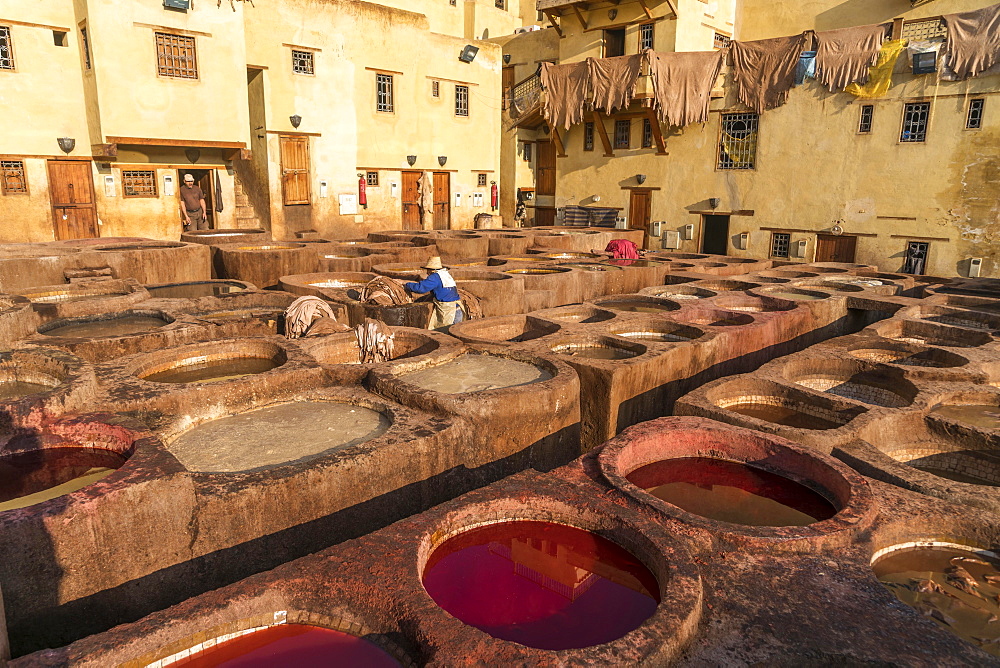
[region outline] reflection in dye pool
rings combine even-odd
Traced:
[[[517,642],[530,647],[552,650],[586,647],[611,642],[640,626],[655,610],[659,601],[659,587],[655,578],[638,559],[614,543],[588,531],[562,525],[531,521],[512,521],[473,528],[447,540],[431,554],[423,574],[424,587],[437,604],[456,618],[497,638]]]
[[[275,368],[281,364],[277,360],[267,358],[242,357],[244,358],[227,358],[212,360],[191,364],[184,364],[155,373],[143,376],[144,380],[163,383],[201,383],[222,381],[262,373]]]
[[[993,405],[942,405],[932,409],[931,414],[944,418],[959,421],[985,429],[1000,429],[1000,407]]]
[[[168,324],[165,320],[151,316],[126,316],[111,319],[76,322],[55,328],[41,333],[50,336],[88,338],[124,336],[152,331]]]
[[[833,429],[842,425],[827,419],[806,413],[787,406],[752,402],[742,402],[723,407],[727,410],[765,421],[789,427],[820,430]]]
[[[692,457],[664,460],[641,467],[627,476],[629,481],[657,497],[690,512],[715,520],[751,526],[802,526],[832,517],[837,511],[824,497],[799,483],[779,475],[740,463],[712,458]]]
[[[527,363],[498,356],[488,355],[463,354],[444,364],[403,375],[402,380],[422,388],[448,394],[466,393],[524,385],[549,380],[554,376],[547,370]]]
[[[377,645],[343,632],[325,628],[294,624],[281,624],[252,632],[230,640],[216,644],[174,664],[186,668],[268,668],[280,666],[393,668],[401,665]]]
[[[594,359],[615,360],[636,357],[639,353],[627,349],[607,346],[593,345],[570,345],[556,348],[552,351],[568,356]]]
[[[390,421],[381,413],[364,407],[330,401],[299,401],[255,410],[207,422],[181,434],[168,448],[189,471],[232,472],[279,464],[318,455],[329,450],[359,444],[377,437],[389,429]]]
[[[14,399],[33,394],[51,391],[55,386],[15,380],[0,380],[0,400],[7,400]]]
[[[915,609],[924,616],[958,636],[995,656],[1000,656],[1000,624],[996,621],[1000,613],[1000,564],[994,556],[957,548],[930,546],[896,550],[875,561],[872,568],[878,578],[899,600]]]
[[[192,299],[245,291],[243,287],[237,284],[216,282],[199,282],[148,288],[149,294],[155,298],[183,298]]]
[[[21,453],[0,458],[0,512],[29,506],[73,492],[102,479],[124,464],[127,458],[111,451],[79,448],[52,448]]]

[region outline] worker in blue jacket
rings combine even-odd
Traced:
[[[460,306],[460,298],[455,280],[443,265],[440,256],[431,257],[424,268],[430,272],[423,281],[405,283],[404,288],[413,293],[420,294],[433,293],[434,307],[427,329],[436,329],[448,326],[462,321],[464,315]]]

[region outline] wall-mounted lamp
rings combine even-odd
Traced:
[[[448,160],[447,156],[438,156],[438,162],[441,167],[444,167]]]
[[[601,200],[601,196],[596,194],[590,197],[591,201],[595,202],[599,202]]]
[[[300,125],[302,121],[302,117],[300,115],[296,114],[289,117],[292,126],[297,129]]]
[[[417,155],[409,155],[405,157],[409,166],[414,166],[417,159]]]
[[[718,198],[710,198],[709,200],[709,204],[712,209],[717,209],[720,204],[722,199]]]
[[[640,185],[642,185],[646,180],[647,176],[644,174],[637,174],[635,177],[636,182]]]
[[[68,154],[74,150],[77,141],[73,138],[67,137],[62,137],[57,139],[57,143],[62,151]]]
[[[615,20],[618,14],[618,10],[616,9],[610,9],[608,12],[608,16],[609,20]]]
[[[844,233],[844,229],[842,225],[841,226],[842,220],[837,220],[831,229],[831,233],[834,235],[839,236]]]
[[[462,51],[459,56],[459,60],[466,63],[472,63],[478,53],[479,48],[472,45],[466,45]]]
[[[185,149],[185,155],[192,164],[197,162],[200,158],[200,150],[195,148]]]
[[[511,54],[507,53],[509,54],[503,54],[503,61],[505,65],[509,65],[509,64],[511,60]]]

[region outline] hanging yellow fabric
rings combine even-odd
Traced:
[[[907,40],[888,40],[882,44],[876,63],[869,70],[869,81],[863,85],[855,83],[849,84],[843,91],[860,98],[876,98],[884,96],[889,90],[892,84],[892,73],[895,65],[900,55],[906,47]]]
[[[735,168],[740,169],[754,168],[753,167],[757,137],[757,132],[748,132],[744,138],[735,137],[726,131],[722,131],[722,145],[725,152]]]

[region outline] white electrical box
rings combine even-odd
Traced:
[[[627,229],[627,218],[624,216],[618,216],[616,219],[616,223],[615,228],[618,229]]]
[[[663,222],[661,221],[654,221],[650,223],[650,230],[649,232],[650,236],[657,237],[661,236],[661,229]]]
[[[391,197],[395,198],[399,198],[399,182],[390,182],[390,193]]]
[[[970,258],[969,270],[968,277],[980,277],[982,264],[983,261],[982,258]]]
[[[175,196],[175,191],[174,187],[175,185],[174,180],[174,176],[171,174],[165,174],[163,177],[163,190],[165,196]],[[104,177],[107,179],[108,177]]]
[[[461,205],[462,200],[462,196],[459,192],[454,195],[454,206],[456,207],[460,207]]]
[[[739,250],[746,250],[748,246],[749,237],[749,233],[741,233],[738,238],[738,246]]]
[[[321,180],[319,186],[319,197],[324,198],[328,197],[328,182],[325,180]]]
[[[798,258],[805,258],[807,250],[808,242],[806,239],[801,239],[796,242],[793,246],[794,252],[794,256]]]
[[[104,175],[104,188],[106,197],[112,197],[116,196],[115,180],[113,175]],[[166,189],[166,183],[165,185],[165,191]]]
[[[668,230],[663,232],[661,239],[661,247],[667,249],[679,249],[681,245],[680,232],[673,230]]]
[[[684,235],[684,240],[692,240],[694,237],[694,228],[695,228],[694,224],[688,224],[683,227]]]

